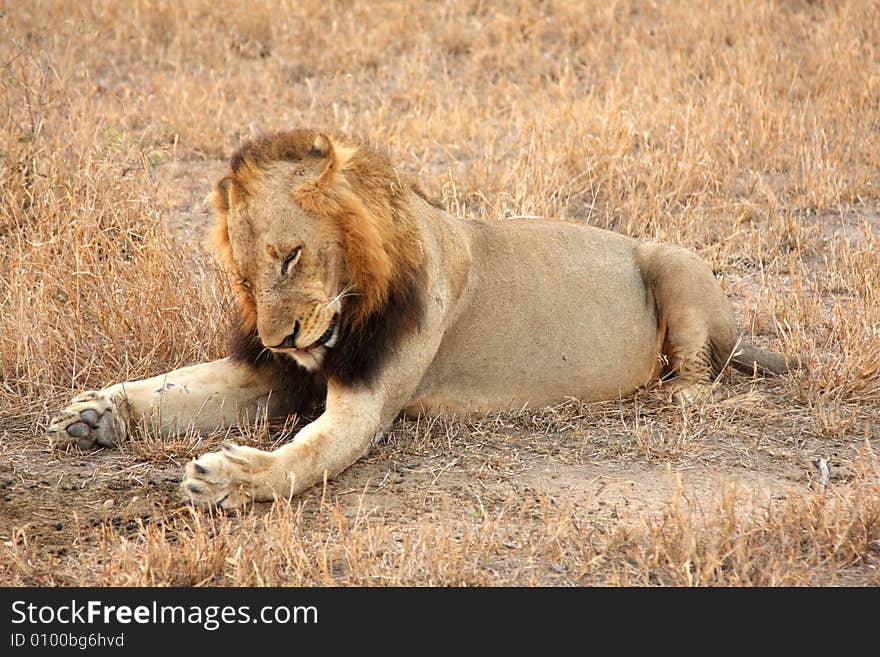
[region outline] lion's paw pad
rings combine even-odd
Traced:
[[[64,449],[73,446],[81,450],[89,450],[98,446],[113,447],[126,435],[125,423],[119,416],[115,402],[107,395],[97,391],[89,391],[76,396],[70,405],[51,419],[48,431],[50,447],[54,449]]]

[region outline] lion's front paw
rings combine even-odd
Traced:
[[[108,394],[98,391],[87,391],[74,398],[69,406],[52,418],[48,431],[50,447],[54,449],[64,449],[70,446],[74,446],[82,450],[88,450],[97,446],[113,447],[126,436],[126,426],[118,411],[115,403]]]
[[[217,506],[227,509],[240,507],[255,501],[273,500],[275,492],[270,485],[270,472],[274,462],[273,454],[248,447],[225,444],[221,451],[207,454],[187,464],[181,487],[184,494],[194,504],[206,506]]]

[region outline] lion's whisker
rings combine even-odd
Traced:
[[[338,302],[345,298],[359,296],[358,293],[352,292],[352,288],[351,284],[347,284],[336,296],[330,299],[327,303],[325,307],[330,308],[333,304]]]

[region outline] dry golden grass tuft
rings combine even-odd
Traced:
[[[32,1],[0,9],[0,541],[0,581],[12,584],[877,584],[880,420],[880,41],[880,6],[871,2],[583,2],[501,3],[452,0],[430,3],[301,0],[258,5],[197,0],[185,3]],[[113,454],[51,456],[42,435],[48,416],[74,392],[221,355],[229,297],[216,267],[200,247],[209,216],[201,204],[235,145],[256,134],[299,125],[355,134],[386,152],[456,214],[479,217],[564,216],[640,237],[674,241],[701,252],[720,277],[751,340],[802,355],[812,370],[769,382],[725,374],[714,400],[688,411],[671,407],[662,388],[625,400],[474,419],[399,421],[366,461],[323,490],[231,519],[178,509],[174,480],[182,462],[223,438],[187,436],[169,443],[143,435]],[[259,422],[236,439],[264,446],[288,439],[296,428]],[[808,463],[818,453],[832,463],[832,483],[819,492]]]

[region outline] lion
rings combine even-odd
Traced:
[[[683,403],[700,398],[727,364],[749,373],[781,374],[796,366],[795,359],[741,342],[736,333],[731,304],[709,267],[694,253],[673,244],[647,242],[586,225],[548,220],[479,221],[452,217],[378,153],[349,138],[303,129],[266,136],[242,145],[213,191],[216,221],[214,237],[220,263],[228,272],[239,304],[228,357],[81,394],[49,423],[49,439],[53,448],[113,447],[138,426],[169,436],[186,431],[212,432],[262,416],[320,413],[289,442],[270,452],[231,443],[187,463],[180,488],[194,504],[228,508],[295,495],[353,465],[398,415],[481,413],[553,405],[574,397],[587,402],[622,398],[660,377],[673,380],[674,399]]]

